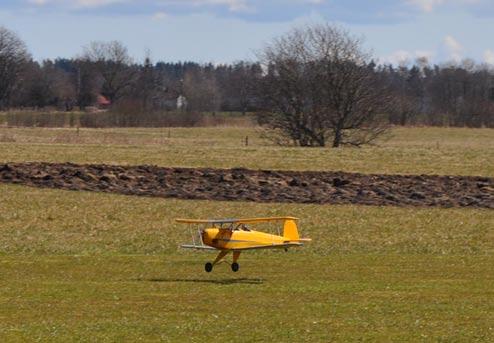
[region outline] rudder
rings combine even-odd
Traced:
[[[299,235],[297,225],[295,220],[289,219],[284,221],[283,230],[283,236],[289,240],[299,240]]]

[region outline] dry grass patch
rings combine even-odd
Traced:
[[[407,128],[396,128],[388,141],[383,141],[376,147],[332,149],[328,148],[300,148],[275,146],[260,138],[255,128],[233,127],[215,128],[129,129],[81,129],[78,134],[76,129],[42,129],[0,128],[0,134],[9,138],[7,142],[0,142],[0,162],[19,162],[32,161],[117,164],[126,165],[149,164],[165,166],[231,168],[240,167],[255,169],[306,170],[328,170],[369,173],[404,174],[437,174],[494,176],[494,129]],[[245,146],[245,136],[249,136],[249,146]]]

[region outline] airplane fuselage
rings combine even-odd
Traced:
[[[227,250],[246,249],[254,247],[260,248],[264,246],[267,248],[276,245],[282,244],[287,242],[287,238],[281,236],[269,234],[252,230],[233,230],[214,228],[207,228],[202,233],[202,239],[204,244],[221,250]]]

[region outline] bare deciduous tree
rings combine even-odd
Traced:
[[[92,42],[84,48],[83,59],[92,63],[96,71],[102,79],[102,93],[113,103],[123,96],[129,89],[134,81],[136,72],[132,65],[133,61],[129,54],[127,49],[121,42],[115,41],[109,42]]]
[[[11,94],[17,84],[18,84],[23,65],[31,59],[24,42],[13,32],[5,28],[0,26],[0,109],[8,106]]]
[[[357,146],[369,143],[376,139],[387,128],[379,117],[388,98],[384,86],[384,82],[380,82],[370,55],[363,49],[361,40],[351,35],[346,30],[326,24],[295,29],[274,41],[261,52],[260,57],[267,73],[263,80],[261,96],[265,99],[266,110],[259,117],[261,123],[298,145],[305,146],[325,146],[328,140],[332,140],[332,147],[338,147],[345,144]]]

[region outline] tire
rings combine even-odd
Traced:
[[[212,263],[209,262],[205,264],[205,271],[209,273],[210,272],[213,270],[213,266]]]
[[[232,262],[231,268],[233,272],[237,272],[239,269],[239,264],[235,262],[233,264]]]

